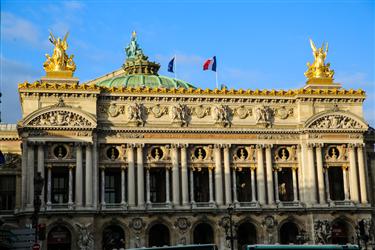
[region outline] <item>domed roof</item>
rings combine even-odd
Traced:
[[[134,87],[165,88],[196,88],[195,86],[185,81],[158,75],[158,71],[160,67],[160,64],[149,61],[147,56],[143,54],[143,50],[139,46],[136,40],[136,34],[133,32],[130,44],[125,49],[127,57],[121,69],[89,82],[98,86],[109,87]]]
[[[145,87],[156,88],[160,87],[165,88],[197,88],[189,83],[185,81],[164,76],[154,75],[146,75],[142,74],[130,75],[125,75],[115,76],[96,83],[97,86],[110,87],[108,88],[115,87]]]

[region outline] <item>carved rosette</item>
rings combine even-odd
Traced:
[[[244,106],[245,105],[241,105],[241,106],[235,109],[235,115],[239,117],[240,119],[244,119],[247,118],[247,117],[252,115],[252,109]]]
[[[116,117],[121,114],[124,114],[125,112],[125,106],[123,105],[118,105],[114,103],[109,104],[100,106],[99,107],[99,111],[102,113],[104,113],[111,117]]]
[[[202,105],[200,105],[193,108],[193,114],[199,118],[200,118],[200,119],[205,117],[205,116],[210,114],[210,107],[206,107]]]

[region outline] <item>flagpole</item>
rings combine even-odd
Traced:
[[[175,81],[177,78],[177,61],[176,54],[174,55],[175,61],[174,59],[175,64],[175,68],[174,73]]]
[[[216,81],[216,87],[218,90],[218,75],[217,71],[215,71]]]

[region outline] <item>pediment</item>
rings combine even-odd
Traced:
[[[368,124],[361,118],[349,112],[339,111],[331,112],[323,112],[316,115],[310,118],[305,124],[305,128],[311,130],[368,130]]]

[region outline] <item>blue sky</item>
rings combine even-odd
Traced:
[[[137,30],[139,43],[149,58],[161,64],[160,74],[174,76],[166,71],[168,62],[176,53],[177,57],[177,77],[202,88],[215,88],[215,75],[211,72],[204,72],[201,68],[205,59],[217,55],[219,81],[231,88],[256,89],[288,89],[304,87],[306,63],[313,60],[308,38],[311,37],[318,46],[324,41],[329,41],[329,51],[327,60],[335,71],[336,82],[341,82],[344,88],[361,88],[367,92],[368,99],[365,103],[365,116],[373,127],[375,123],[375,79],[374,75],[375,39],[375,1],[202,1],[83,1],[12,1],[2,0],[1,5],[1,62],[2,122],[13,123],[21,118],[17,84],[26,80],[32,82],[45,75],[42,65],[45,60],[45,53],[51,53],[53,48],[48,40],[49,30],[59,37],[70,31],[68,54],[74,54],[77,67],[75,74],[81,82],[92,79],[120,68],[125,58],[124,48],[128,45],[132,30]]]

